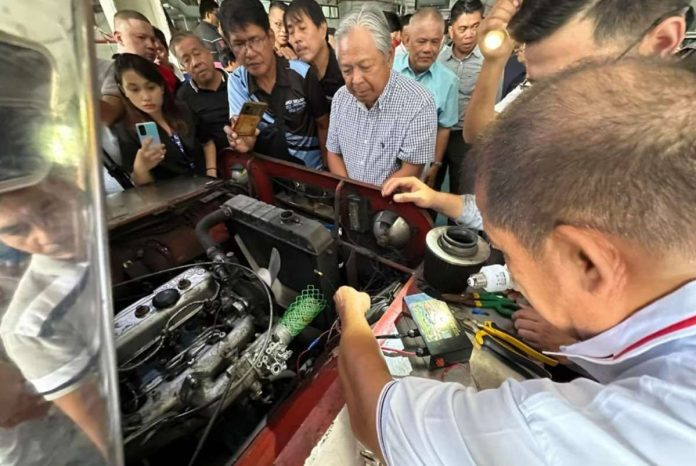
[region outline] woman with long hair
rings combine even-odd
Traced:
[[[203,147],[196,136],[195,126],[192,115],[185,107],[176,104],[171,94],[166,91],[165,83],[155,64],[142,57],[132,54],[119,54],[115,60],[115,68],[116,79],[125,102],[126,112],[124,118],[114,127],[121,148],[122,166],[131,175],[133,182],[137,185],[147,184],[157,180],[166,179],[184,175],[198,175],[217,176],[215,145],[212,140],[205,141]],[[154,144],[150,138],[146,139],[141,146],[136,130],[136,123],[155,122],[162,144]]]

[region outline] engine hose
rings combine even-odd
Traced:
[[[219,224],[224,222],[228,217],[227,212],[223,209],[218,209],[205,216],[196,224],[195,231],[196,236],[199,242],[210,259],[214,261],[219,261],[224,260],[224,254],[217,243],[212,238],[210,234],[210,229]]]

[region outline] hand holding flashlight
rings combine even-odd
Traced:
[[[519,10],[523,0],[497,0],[479,28],[479,47],[482,53],[487,60],[507,60],[510,56],[515,48],[515,44],[508,33],[507,28],[510,21]]]

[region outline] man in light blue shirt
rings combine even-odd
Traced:
[[[459,122],[458,101],[459,82],[457,76],[444,65],[437,60],[444,35],[445,23],[441,13],[435,8],[424,8],[415,13],[410,20],[408,32],[404,38],[409,53],[399,55],[394,59],[393,70],[403,75],[414,79],[429,90],[433,95],[437,107],[438,127],[435,149],[435,160],[426,174],[425,179],[429,186],[434,186],[437,175],[442,164],[451,129]]]
[[[591,377],[560,384],[547,379],[504,382],[498,389],[479,391],[456,384],[409,377],[393,381],[363,311],[371,305],[369,296],[344,286],[334,297],[342,328],[338,365],[353,429],[360,441],[391,464],[419,465],[520,464],[594,465],[639,464],[693,464],[696,441],[696,243],[693,232],[696,227],[696,138],[694,113],[683,110],[696,105],[696,74],[685,64],[626,58],[562,72],[528,89],[474,149],[477,160],[476,193],[487,235],[504,254],[516,285],[545,320],[578,340],[556,352],[584,368]]]

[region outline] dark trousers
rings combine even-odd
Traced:
[[[455,194],[474,194],[475,170],[475,162],[469,155],[469,150],[471,146],[464,141],[461,130],[451,130],[446,150],[443,159],[443,164],[439,171],[436,180],[435,189],[439,191],[443,183],[448,169],[450,173],[449,179],[450,187],[449,192]]]

